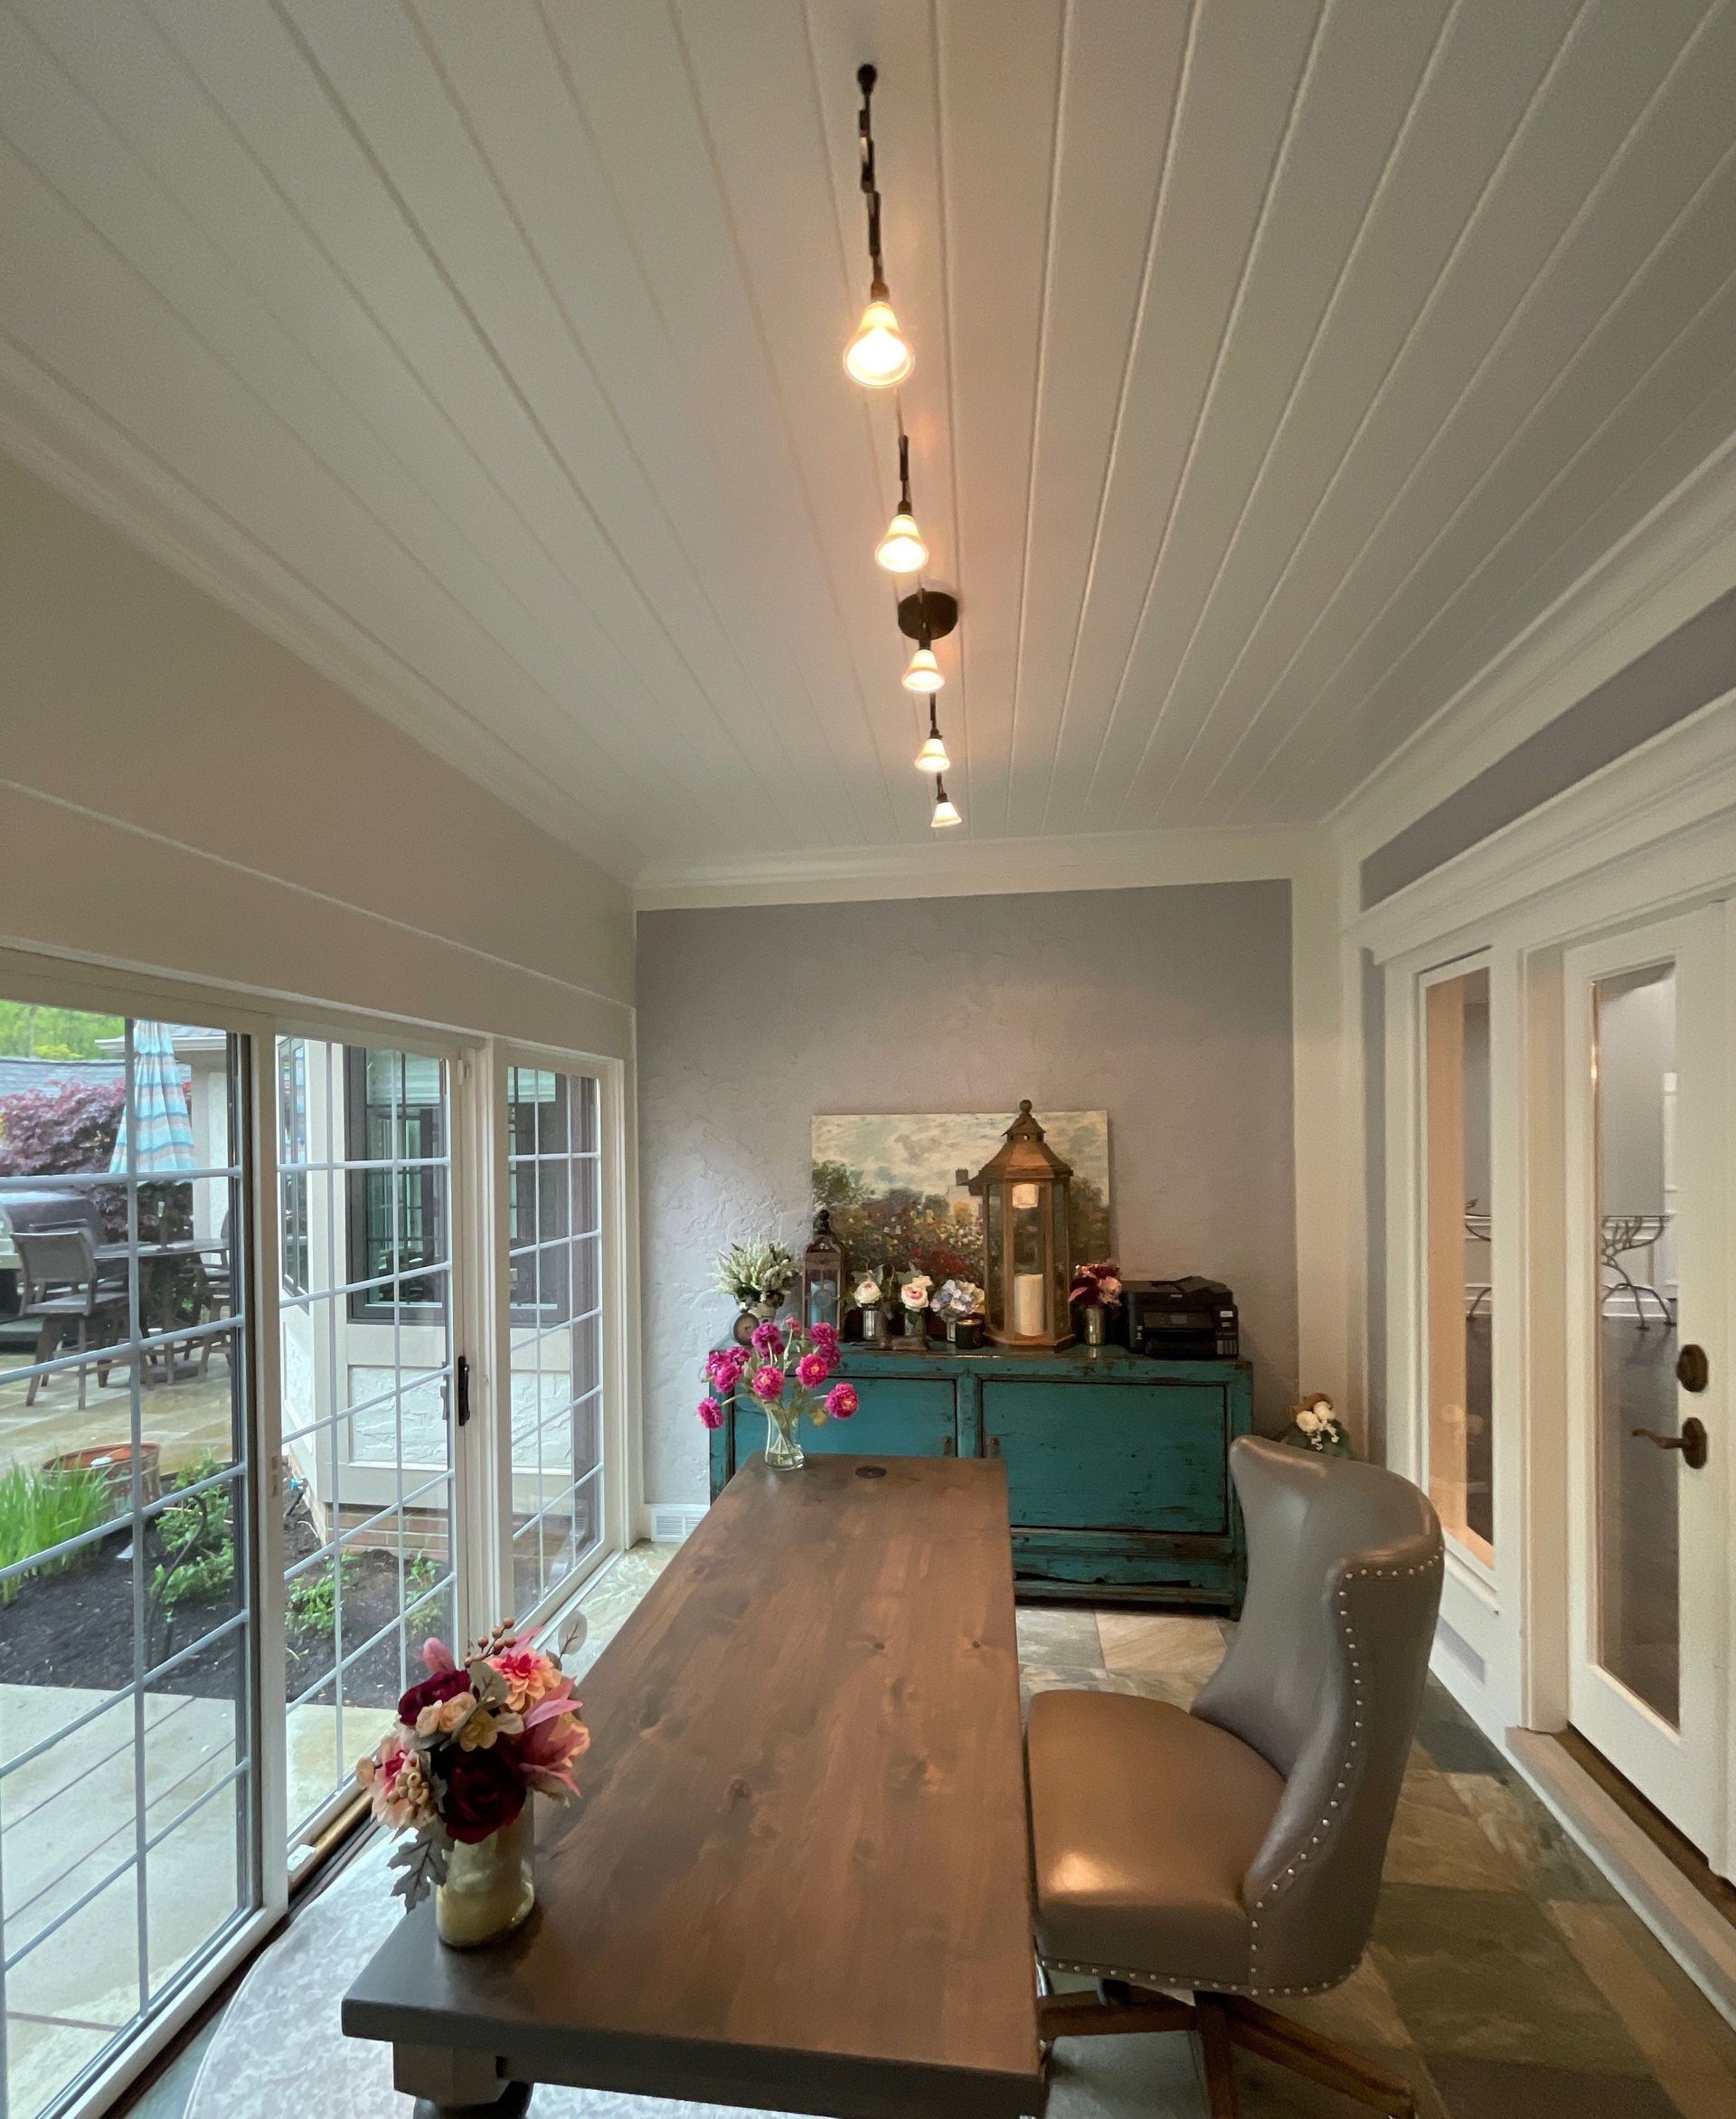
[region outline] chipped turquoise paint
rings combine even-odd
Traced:
[[[1246,1574],[1241,1526],[1227,1471],[1229,1444],[1251,1425],[1251,1372],[1246,1361],[1159,1362],[1111,1348],[1031,1355],[991,1348],[976,1354],[873,1352],[850,1345],[841,1372],[861,1394],[861,1410],[851,1421],[803,1431],[804,1448],[871,1454],[990,1456],[1006,1465],[1017,1581],[1031,1596],[1240,1608]],[[765,1444],[766,1417],[743,1392],[711,1439],[711,1486],[713,1499],[740,1463]]]

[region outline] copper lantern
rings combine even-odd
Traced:
[[[988,1334],[995,1342],[1015,1347],[1056,1348],[1071,1341],[1069,1294],[1071,1278],[1069,1198],[1072,1168],[1048,1147],[1029,1100],[1024,1100],[1001,1149],[969,1182],[970,1192],[982,1200],[986,1259],[986,1306]]]
[[[844,1253],[831,1229],[829,1210],[822,1208],[816,1214],[812,1239],[803,1253],[801,1277],[801,1321],[807,1329],[822,1323],[837,1329],[841,1326]]]

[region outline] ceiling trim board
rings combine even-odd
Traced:
[[[1211,828],[972,841],[925,847],[896,847],[841,850],[825,855],[794,852],[645,869],[633,887],[636,912],[734,904],[790,903],[1145,887],[1149,885],[1288,879],[1314,871],[1330,841],[1319,828],[1287,829]]]
[[[33,364],[13,345],[0,337],[0,449],[248,624],[253,626],[435,755],[620,881],[631,882],[633,854],[609,828],[559,795],[505,746],[488,737],[442,694],[421,681],[309,592],[266,548]]]
[[[1327,823],[1353,862],[1360,860],[1642,654],[1736,583],[1736,440],[1733,436],[1511,641],[1332,812]]]

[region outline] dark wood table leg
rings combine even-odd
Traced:
[[[401,2044],[393,2046],[393,2080],[398,2091],[416,2097],[415,2119],[523,2119],[531,2100],[532,2085],[505,2078],[494,2056],[474,2051]]]

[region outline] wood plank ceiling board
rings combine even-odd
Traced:
[[[840,353],[866,293],[854,67],[873,58],[889,279],[919,358],[901,398],[932,581],[963,598],[939,705],[967,840],[1320,820],[1736,431],[1736,0],[0,0],[0,440],[280,637],[461,769],[625,875],[745,859],[826,860],[927,843],[929,784],[910,768],[926,707],[901,690],[895,585],[871,556],[894,501],[894,404],[844,378]]]

